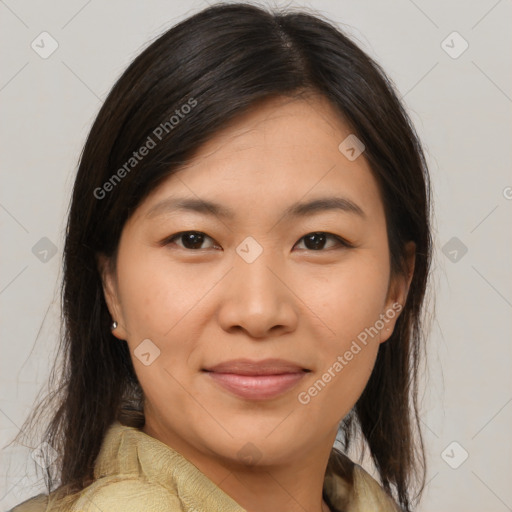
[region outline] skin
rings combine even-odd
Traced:
[[[384,209],[377,184],[363,155],[350,162],[337,147],[352,132],[323,97],[311,96],[299,99],[275,98],[265,101],[225,127],[198,151],[191,163],[161,184],[140,206],[123,228],[115,271],[110,269],[104,256],[99,259],[108,309],[119,325],[114,334],[129,345],[134,367],[146,399],[144,432],[176,449],[243,507],[252,512],[275,510],[322,512],[329,510],[322,498],[323,477],[339,424],[355,404],[372,373],[379,346],[391,336],[398,314],[307,404],[299,403],[298,394],[309,389],[350,347],[357,335],[377,321],[395,302],[404,305],[414,265],[414,246],[409,242],[409,275],[391,278]],[[236,358],[262,359],[272,357],[291,360],[311,370],[293,389],[272,400],[255,401],[239,398],[222,389],[201,368]],[[228,219],[194,212],[172,211],[148,219],[146,215],[155,204],[172,195],[213,200],[234,210],[236,218]],[[293,203],[330,195],[343,196],[358,204],[366,218],[343,211],[321,211],[302,218],[283,218],[283,210]],[[254,262],[248,264],[235,250],[248,235],[254,238],[264,250]],[[160,349],[160,355],[147,367],[132,352],[147,338]],[[303,238],[313,232],[333,233],[354,245],[346,248],[330,236],[316,249]],[[194,230],[208,235],[193,248],[182,236],[165,245],[159,243],[177,233]],[[250,465],[237,455],[248,441],[254,445],[258,464]]]

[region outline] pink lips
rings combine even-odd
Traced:
[[[256,400],[270,399],[279,396],[292,388],[310,371],[292,362],[279,359],[268,359],[260,361],[254,361],[246,359],[239,359],[225,362],[209,368],[204,369],[215,382],[228,391],[241,398]]]

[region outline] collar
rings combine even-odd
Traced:
[[[186,512],[197,510],[222,510],[226,512],[247,512],[187,459],[177,451],[135,427],[124,425],[116,420],[107,431],[95,464],[94,475],[96,479],[113,475],[139,475],[148,480],[156,482],[176,494],[182,502]],[[361,512],[371,510],[375,512],[399,512],[399,510],[377,482],[360,466],[356,464],[340,451],[333,449],[329,458],[324,480],[323,495],[332,512]],[[201,489],[200,494],[195,491]]]

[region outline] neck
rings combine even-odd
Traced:
[[[160,440],[180,453],[243,508],[252,512],[266,512],[270,510],[292,512],[331,512],[322,497],[324,476],[328,460],[336,435],[336,430],[307,452],[302,451],[292,458],[281,464],[267,464],[246,465],[221,457],[214,457],[201,451],[173,432],[152,427],[146,423],[143,429],[147,434]]]
[[[327,458],[315,460],[302,458],[301,461],[281,467],[269,467],[265,469],[261,468],[256,472],[252,469],[232,469],[229,477],[218,485],[239,504],[244,508],[253,512],[266,512],[270,510],[293,512],[331,512],[322,497],[323,479],[327,462]],[[209,471],[206,467],[203,472]]]

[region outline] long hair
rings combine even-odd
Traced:
[[[133,368],[127,344],[113,336],[97,263],[99,253],[115,258],[121,233],[127,220],[149,193],[184,164],[229,121],[264,99],[280,96],[297,97],[307,91],[323,95],[366,147],[364,154],[379,185],[385,209],[392,275],[406,274],[405,243],[412,240],[416,243],[415,267],[406,303],[389,340],[380,345],[374,370],[359,400],[339,427],[346,447],[359,432],[368,448],[384,489],[407,511],[411,510],[413,485],[418,484],[417,500],[425,486],[425,457],[418,411],[418,368],[424,347],[423,310],[431,258],[430,191],[428,171],[421,143],[393,85],[380,66],[328,20],[306,12],[272,11],[248,4],[218,4],[201,11],[166,31],[138,55],[116,82],[95,119],[82,152],[72,194],[65,237],[61,298],[62,320],[59,349],[63,362],[51,375],[59,377],[54,391],[32,413],[48,408],[52,415],[43,437],[61,456],[44,472],[48,492],[58,489],[75,492],[92,483],[94,463],[108,427],[116,420],[139,427],[143,426],[143,394]],[[149,136],[156,144],[142,160],[132,161],[134,152],[147,143]]]

